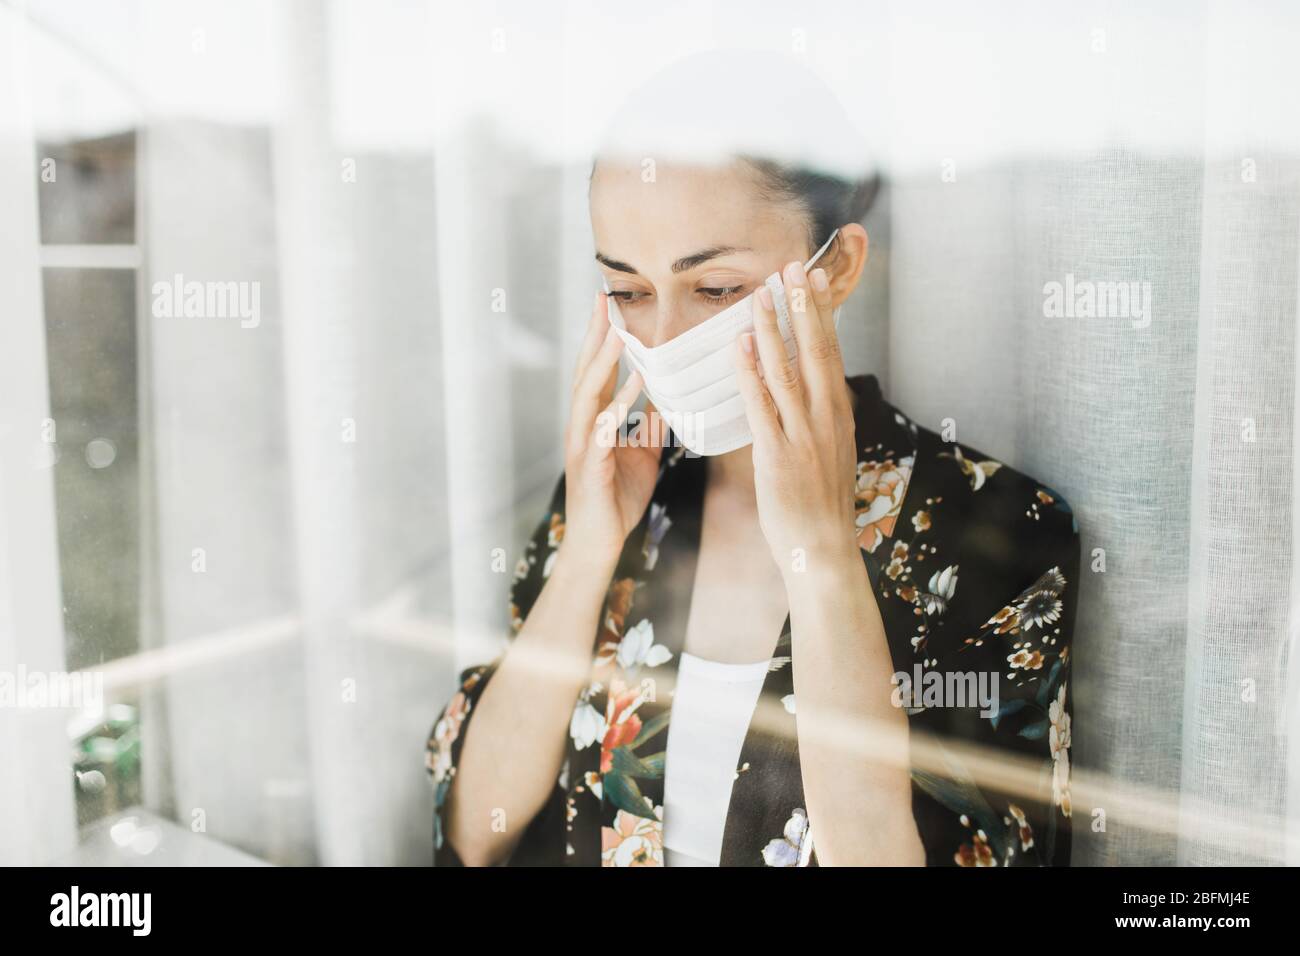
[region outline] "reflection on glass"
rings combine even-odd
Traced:
[[[47,348],[49,357],[52,456],[68,668],[83,670],[139,651],[140,544],[139,540],[138,423],[134,270],[57,269],[44,270]],[[75,775],[78,823],[84,824],[140,802],[139,735],[136,707],[119,703],[103,713],[86,715],[70,727]]]
[[[135,240],[136,190],[135,186],[136,134],[132,131],[93,139],[55,143],[38,143],[37,165],[40,182],[40,234],[42,244],[132,244]]]
[[[135,274],[129,270],[46,269],[44,279],[51,413],[58,452],[54,475],[68,663],[73,670],[92,666],[139,651],[139,531],[137,379],[136,375]]]

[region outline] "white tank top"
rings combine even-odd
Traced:
[[[727,811],[740,753],[770,662],[766,660],[748,664],[723,664],[682,652],[680,658],[666,750],[663,842],[667,866],[718,866]]]

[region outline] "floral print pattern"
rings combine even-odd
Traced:
[[[771,867],[808,866],[811,859],[813,848],[811,829],[806,813],[802,808],[796,808],[783,829],[782,836],[769,842],[762,851],[764,863]]]
[[[897,671],[945,675],[984,674],[1001,682],[996,714],[933,704],[907,709],[910,725],[941,741],[955,740],[1043,763],[1041,792],[1005,794],[977,781],[946,748],[946,768],[913,766],[913,810],[929,866],[1068,865],[1070,849],[1070,649],[1079,571],[1078,529],[1062,495],[986,454],[944,440],[885,403],[874,377],[851,379],[859,457],[854,493],[855,529]],[[591,674],[570,715],[565,762],[552,796],[519,843],[509,865],[663,866],[667,730],[700,529],[706,463],[678,447],[664,454],[651,503],[619,559],[592,644]],[[786,619],[759,696],[779,716],[780,726],[750,725],[737,764],[722,849],[722,866],[817,866],[799,763],[790,622]],[[476,701],[501,658],[469,670],[432,729],[424,758],[435,790],[434,857],[439,866],[461,862],[443,835],[443,810]],[[511,633],[517,633],[544,585],[564,534],[564,480],[516,566],[508,605]]]
[[[1063,683],[1049,709],[1049,718],[1051,725],[1049,736],[1050,748],[1053,759],[1053,799],[1065,817],[1071,817],[1071,806],[1069,788],[1069,764],[1070,730],[1071,718],[1066,709],[1066,685]]]
[[[874,551],[883,539],[892,535],[906,492],[914,461],[912,456],[896,459],[887,456],[884,460],[858,461],[855,488],[855,520],[861,546],[868,551]]]
[[[950,455],[944,452],[942,457],[951,457],[957,462],[963,474],[970,479],[972,491],[979,491],[992,476],[1002,467],[1001,463],[991,460],[985,460],[979,461],[965,458],[959,445],[954,447],[954,452]]]
[[[432,737],[432,745],[427,750],[428,768],[432,774],[436,785],[449,777],[453,768],[451,756],[452,746],[458,738],[462,726],[470,708],[469,700],[463,691],[455,694],[445,709],[442,716],[436,724]]]
[[[663,843],[663,807],[652,808],[652,816],[637,815],[620,810],[616,813],[613,826],[602,828],[602,865],[617,867],[664,866]]]
[[[981,830],[975,832],[971,843],[961,845],[954,855],[954,859],[958,866],[967,867],[995,867],[997,863],[985,833]]]

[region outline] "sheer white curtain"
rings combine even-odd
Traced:
[[[1083,533],[1085,572],[1075,648],[1075,768],[1121,791],[1137,786],[1182,808],[1175,833],[1152,814],[1095,825],[1109,798],[1078,804],[1076,863],[1273,863],[1285,857],[1288,740],[1295,729],[1294,684],[1287,699],[1296,556],[1294,540],[1297,262],[1300,255],[1300,157],[1293,137],[1294,113],[1277,93],[1291,81],[1297,16],[1280,7],[1242,17],[1237,7],[1179,7],[1178,19],[1127,15],[1107,22],[1105,64],[1088,94],[1059,103],[1087,142],[1062,157],[1051,146],[989,163],[945,183],[939,176],[900,178],[894,194],[888,368],[893,399],[931,426],[951,417],[962,439],[1051,483],[1072,502]],[[1081,281],[1139,283],[1150,290],[1149,318],[1046,318],[1044,285]],[[1003,37],[989,34],[985,53],[1001,65],[991,99],[1004,105],[1032,84],[1055,85]],[[1168,144],[1114,135],[1126,116],[1162,116],[1172,135]]]
[[[47,444],[41,443],[39,424],[50,420],[49,394],[44,375],[45,340],[42,315],[38,244],[34,241],[38,215],[31,185],[38,165],[32,147],[32,119],[27,90],[22,26],[0,9],[0,59],[16,66],[0,70],[0,202],[7,212],[0,220],[0,258],[15,272],[5,281],[3,346],[0,350],[0,537],[0,674],[16,675],[22,668],[34,673],[65,669],[60,613],[58,561]],[[29,865],[42,862],[49,854],[66,851],[75,841],[75,811],[69,795],[64,728],[57,712],[19,709],[8,704],[0,709],[0,751],[13,768],[0,779],[0,862]]]
[[[570,369],[597,283],[586,205],[589,150],[607,113],[636,82],[682,54],[726,44],[785,50],[824,74],[876,148],[886,187],[867,220],[873,259],[842,324],[850,371],[878,373],[890,400],[933,429],[950,419],[961,441],[1037,476],[1070,499],[1083,532],[1085,569],[1075,652],[1076,864],[1281,862],[1300,815],[1294,603],[1300,584],[1294,517],[1297,500],[1297,311],[1300,294],[1300,134],[1290,96],[1300,85],[1300,12],[1285,5],[1083,3],[1052,11],[1037,3],[827,3],[795,12],[779,3],[435,2],[234,4],[124,2],[124,30],[91,30],[52,4],[29,4],[42,32],[130,89],[142,115],[143,298],[140,331],[148,588],[139,659],[115,670],[118,688],[143,694],[145,805],[187,824],[202,809],[208,835],[279,863],[421,863],[430,858],[432,796],[422,766],[424,738],[461,665],[490,656],[505,641],[507,585],[518,549],[556,480]],[[149,318],[147,286],[175,275],[262,283],[260,327]],[[1137,283],[1150,316],[1055,318],[1046,313],[1044,286],[1069,281]],[[15,581],[0,573],[0,618],[57,619],[53,561],[32,587]],[[65,851],[70,821],[43,822],[12,787],[0,786],[11,829],[40,828],[26,859]],[[31,533],[52,535],[48,488],[8,464],[0,490],[10,517],[36,501]],[[36,244],[33,223],[5,221],[9,267]],[[44,368],[30,282],[20,344]],[[5,170],[28,167],[16,132],[0,151]],[[28,418],[40,404],[40,381],[23,384]],[[32,94],[36,126],[60,109]],[[60,637],[49,623],[39,659],[57,651]],[[54,780],[57,760],[24,762]],[[27,653],[0,634],[6,660]]]

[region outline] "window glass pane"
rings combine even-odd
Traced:
[[[135,187],[136,133],[132,131],[90,139],[38,143],[39,206],[41,242],[45,244],[130,244],[135,242],[136,191]]]
[[[139,531],[138,430],[134,270],[58,269],[44,270],[47,346],[49,358],[51,414],[55,423],[58,459],[54,472],[68,667],[74,669],[86,668],[139,650]]]
[[[135,271],[60,268],[43,270],[51,413],[54,422],[57,457],[54,478],[67,660],[68,669],[86,669],[139,650],[140,535]],[[137,804],[141,796],[139,711],[134,700],[116,700],[103,714],[86,714],[73,721],[69,731],[75,772],[78,822],[84,824]]]

